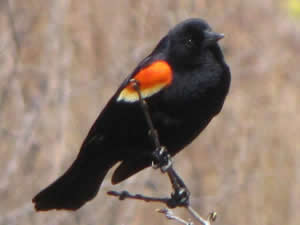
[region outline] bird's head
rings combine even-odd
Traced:
[[[168,35],[169,39],[169,47],[168,49],[170,58],[175,59],[188,64],[197,62],[199,58],[204,51],[211,46],[216,45],[218,41],[224,37],[224,35],[216,32],[212,31],[211,27],[207,23],[207,22],[201,19],[189,19],[180,23],[170,30]]]

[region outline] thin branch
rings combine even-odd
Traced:
[[[198,214],[191,206],[187,206],[186,208],[189,213],[199,222],[203,225],[211,225],[211,223],[215,221],[217,217],[217,213],[214,211],[209,214],[207,218],[208,219],[205,219]]]
[[[216,220],[216,212],[210,213],[206,220],[198,214],[190,205],[189,199],[190,193],[188,189],[181,178],[176,172],[173,167],[171,157],[166,148],[160,144],[159,137],[158,133],[153,124],[147,103],[141,94],[140,85],[138,81],[132,78],[129,82],[132,84],[138,95],[140,104],[150,130],[149,134],[153,141],[155,148],[153,155],[155,162],[154,168],[159,168],[163,173],[167,173],[171,183],[174,191],[169,198],[167,197],[163,198],[155,197],[151,197],[140,194],[132,194],[127,191],[118,192],[116,191],[110,191],[106,193],[112,196],[119,197],[119,200],[131,199],[140,200],[147,202],[159,202],[164,204],[170,208],[183,207],[199,222],[203,225],[211,225],[212,222]],[[157,212],[165,214],[168,219],[174,220],[181,223],[185,225],[193,225],[193,222],[188,222],[174,215],[173,212],[168,209],[161,209]]]
[[[173,194],[172,192],[171,197],[156,197],[148,196],[140,194],[132,194],[125,190],[126,191],[117,192],[119,191],[108,191],[107,194],[113,196],[118,197],[120,201],[121,200],[129,199],[140,200],[147,202],[157,202],[165,204],[167,207],[171,208],[182,207],[186,207],[187,205],[185,201],[184,202],[180,202],[181,195],[180,197],[176,196],[174,192]]]
[[[109,195],[119,197],[119,200],[132,199],[138,200],[142,200],[146,202],[158,202],[163,203],[167,205],[168,205],[168,200],[169,202],[170,198],[165,198],[153,197],[145,196],[141,194],[132,194],[127,191],[118,192],[116,191],[110,191],[106,193]]]
[[[155,147],[158,149],[162,148],[161,147],[157,130],[154,127],[149,111],[148,106],[141,93],[140,89],[140,85],[138,81],[134,79],[132,79],[128,82],[132,83],[138,95],[140,104],[146,119],[148,125],[150,130],[150,134],[154,143]]]
[[[177,205],[174,207],[174,199],[165,197],[166,198],[152,197],[147,196],[140,194],[132,194],[127,191],[123,191],[119,192],[115,191],[111,191],[107,192],[108,195],[118,197],[120,201],[128,199],[141,200],[147,202],[157,202],[165,204],[165,205],[170,208],[174,208],[179,206]],[[217,217],[217,213],[216,212],[212,212],[208,215],[207,219],[205,219],[198,214],[190,205],[184,206],[184,208],[199,222],[203,225],[210,225],[215,221]],[[166,208],[162,208],[164,209],[158,209],[157,211],[166,215],[167,218],[170,219],[175,220],[182,223],[186,225],[193,225],[193,223],[191,222],[187,222],[179,217],[175,216],[171,210]]]
[[[194,225],[194,223],[192,221],[188,222],[179,217],[175,216],[175,214],[170,209],[166,208],[161,208],[163,209],[158,209],[157,212],[160,213],[164,214],[165,215],[167,219],[172,220],[174,220],[182,224],[187,225]]]
[[[141,93],[139,81],[132,79],[128,82],[132,83],[138,95],[140,104],[150,130],[149,134],[153,141],[155,145],[155,150],[153,155],[157,162],[156,166],[153,162],[152,166],[155,168],[160,168],[162,173],[168,172],[167,173],[169,178],[171,182],[173,188],[175,192],[175,194],[178,193],[182,192],[182,188],[186,191],[187,202],[190,194],[186,186],[183,181],[173,168],[172,163],[171,157],[168,153],[167,149],[163,146],[161,146],[158,133],[154,126],[149,110],[147,102],[146,102]]]

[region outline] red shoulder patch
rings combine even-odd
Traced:
[[[165,61],[159,60],[161,61],[157,61],[142,69],[135,75],[132,78],[138,81],[140,85],[141,93],[144,98],[149,97],[158,92],[162,89],[171,84],[173,77],[172,70],[169,64]],[[118,101],[134,102],[138,100],[138,95],[132,84],[129,84],[122,90],[117,100]]]

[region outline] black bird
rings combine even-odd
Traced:
[[[231,77],[230,72],[217,41],[222,39],[225,35],[214,32],[206,21],[197,18],[186,20],[178,24],[163,37],[150,55],[143,59],[123,83],[109,101],[93,125],[83,143],[76,159],[69,169],[59,178],[33,198],[36,210],[41,211],[56,209],[76,210],[95,197],[106,174],[111,167],[120,162],[112,177],[112,183],[116,184],[126,179],[145,168],[151,165],[153,158],[152,154],[155,148],[148,134],[149,128],[146,122],[144,114],[140,107],[138,95],[129,80],[133,78],[139,82],[142,95],[148,103],[150,114],[154,125],[158,132],[161,144],[166,147],[169,153],[173,156],[194,140],[213,118],[220,112],[229,89]]]

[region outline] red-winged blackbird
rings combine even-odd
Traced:
[[[142,95],[146,99],[154,126],[158,132],[161,144],[166,147],[169,153],[173,156],[194,140],[208,124],[212,118],[220,112],[229,89],[230,83],[230,70],[225,61],[221,50],[217,42],[225,36],[212,31],[209,25],[202,19],[189,19],[180,23],[170,30],[166,36],[162,38],[150,55],[140,62],[136,68],[121,85],[115,94],[110,100],[99,116],[90,130],[82,145],[78,156],[70,168],[57,180],[34,197],[33,201],[37,210],[65,209],[76,210],[95,197],[108,170],[117,163],[121,162],[112,177],[112,183],[116,184],[124,180],[150,165],[153,159],[152,154],[155,148],[148,134],[149,129],[143,112],[140,106],[138,95],[133,86],[129,81],[133,78],[139,82]]]

